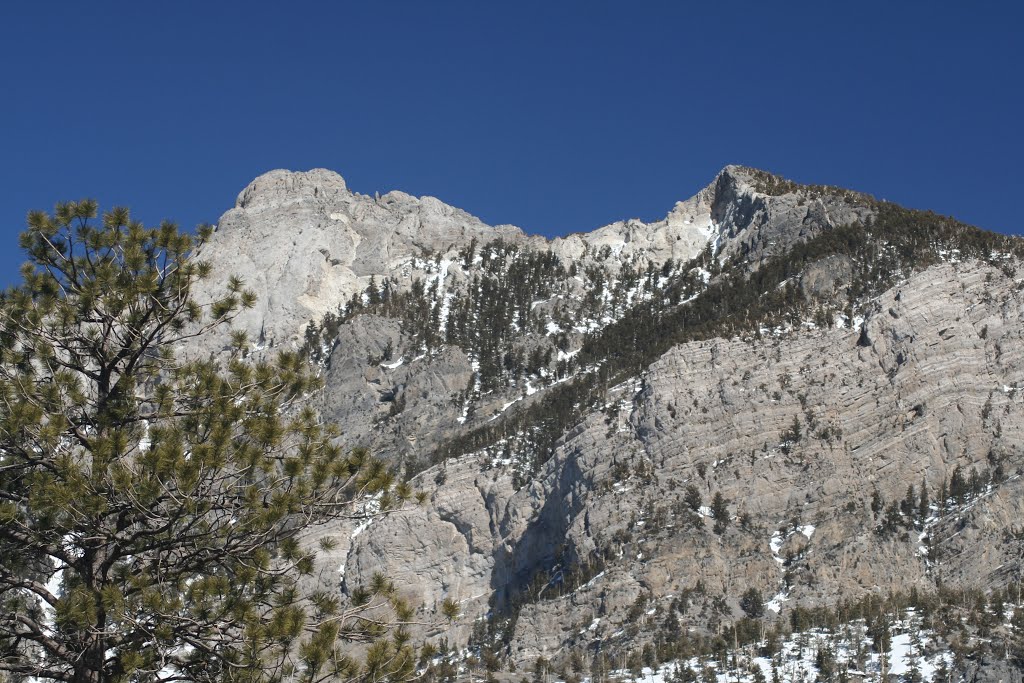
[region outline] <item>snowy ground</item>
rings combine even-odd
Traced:
[[[766,681],[772,681],[775,674],[783,683],[812,683],[820,678],[816,662],[819,649],[828,648],[834,653],[835,669],[845,668],[851,676],[863,676],[877,679],[884,666],[886,673],[902,677],[916,670],[923,682],[931,682],[943,661],[948,667],[952,662],[952,656],[947,652],[930,650],[933,640],[931,632],[918,626],[911,613],[892,627],[891,646],[884,659],[879,654],[872,651],[870,638],[866,637],[863,622],[852,624],[849,630],[852,637],[848,639],[844,633],[831,633],[818,630],[795,634],[783,643],[780,653],[774,658],[738,655],[736,667],[722,667],[716,661],[696,658],[664,664],[655,670],[645,667],[640,677],[634,677],[630,672],[621,670],[612,672],[610,677],[640,683],[671,683],[679,667],[687,666],[699,677],[705,668],[713,669],[718,683],[755,683],[754,667],[761,671]]]

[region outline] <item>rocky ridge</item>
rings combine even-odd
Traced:
[[[588,646],[619,631],[639,594],[664,602],[699,583],[737,609],[738,596],[751,585],[789,605],[818,605],[861,594],[926,588],[938,580],[998,586],[1019,562],[1020,545],[1001,538],[1022,514],[1021,459],[1024,371],[1022,302],[1015,283],[990,267],[974,265],[934,267],[882,297],[863,327],[877,341],[859,346],[860,331],[842,328],[782,336],[760,345],[736,339],[696,342],[677,347],[650,368],[641,381],[617,388],[612,397],[622,407],[613,418],[596,411],[568,435],[532,483],[516,491],[510,475],[487,459],[469,455],[423,473],[413,483],[432,494],[427,508],[376,521],[352,548],[345,581],[354,582],[382,569],[432,609],[446,596],[461,601],[468,617],[482,616],[528,584],[539,568],[545,573],[598,556],[612,558],[601,577],[558,599],[537,601],[522,609],[514,638],[516,657],[526,661],[574,644]],[[886,501],[901,500],[909,483],[936,491],[957,465],[966,470],[990,468],[995,456],[1010,476],[974,503],[939,514],[926,526],[938,560],[922,553],[921,531],[878,533],[879,517],[869,509],[874,490]],[[693,512],[682,503],[686,485],[695,483],[706,505],[717,491],[729,502],[730,526],[724,534],[714,534],[707,510]],[[602,623],[578,639],[582,612]],[[785,444],[795,420],[805,433],[791,445]]]
[[[904,216],[857,192],[797,185],[753,169],[727,166],[709,186],[653,224],[623,220],[590,233],[547,241],[510,226],[491,227],[441,201],[394,192],[375,198],[351,193],[340,176],[328,171],[270,172],[251,183],[201,255],[244,279],[262,301],[242,322],[258,345],[298,345],[302,330],[333,310],[340,314],[324,347],[322,413],[343,428],[347,444],[366,445],[400,465],[429,499],[424,507],[315,532],[340,541],[322,562],[321,585],[345,594],[383,570],[419,605],[423,621],[440,623],[438,607],[447,598],[462,605],[462,619],[425,630],[419,636],[496,652],[505,663],[627,652],[658,640],[666,614],[710,635],[745,616],[741,598],[752,587],[762,596],[766,622],[872,595],[957,586],[985,591],[1008,586],[1022,576],[1021,489],[1024,383],[1024,326],[1018,245],[991,239],[967,256],[937,236],[977,239],[937,217]],[[691,335],[626,372],[593,350],[637,309],[662,321],[728,283],[754,282],[758,273],[779,273],[770,305],[702,335]],[[486,309],[485,284],[511,289],[508,273],[546,253],[544,296],[508,310],[496,348],[481,344],[479,325],[453,334],[458,309],[479,322]],[[570,395],[575,417],[559,422],[541,449],[536,425],[518,418],[583,381],[598,388]],[[893,226],[919,221],[930,237],[901,242],[877,230],[856,251],[832,246],[885,219]],[[499,364],[492,387],[480,384],[488,359]],[[375,303],[377,284],[387,281],[393,304]],[[805,243],[805,261],[791,260]]]
[[[772,253],[773,244],[783,245],[814,234],[820,229],[865,218],[872,213],[869,206],[828,195],[809,198],[797,193],[774,197],[757,192],[755,171],[730,165],[710,185],[688,200],[679,202],[663,220],[648,224],[636,219],[620,221],[590,232],[551,240],[528,235],[515,226],[488,226],[472,215],[432,197],[415,197],[399,191],[371,197],[350,191],[341,175],[325,169],[297,172],[275,170],[258,177],[239,194],[234,208],[222,215],[214,235],[199,257],[227,267],[218,268],[208,288],[217,292],[232,275],[240,277],[258,296],[257,305],[237,322],[252,338],[279,345],[297,341],[306,325],[364,290],[371,280],[399,275],[403,288],[417,275],[425,275],[413,262],[420,254],[437,254],[449,262],[474,239],[481,243],[502,239],[536,250],[549,250],[565,262],[591,263],[605,250],[615,265],[637,257],[660,265],[669,259],[686,263],[712,242],[720,255]],[[444,276],[457,279],[460,273],[448,272]]]

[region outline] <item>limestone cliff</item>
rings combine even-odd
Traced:
[[[752,587],[764,596],[768,619],[784,619],[791,610],[898,591],[1005,586],[1024,572],[1020,522],[1024,513],[1024,302],[1018,277],[1020,246],[936,217],[901,212],[856,192],[795,184],[752,169],[730,166],[691,199],[678,203],[661,222],[620,221],[589,233],[546,241],[510,226],[492,227],[438,200],[392,192],[376,198],[352,193],[332,171],[270,172],[247,186],[200,255],[217,265],[210,292],[236,273],[260,296],[258,306],[239,321],[260,344],[298,345],[306,327],[337,310],[329,339],[316,337],[326,386],[317,407],[342,428],[346,444],[367,445],[402,468],[429,500],[422,508],[316,531],[339,540],[317,580],[344,594],[383,570],[420,606],[424,635],[462,647],[488,623],[512,662],[636,648],[656,636],[647,614],[674,615],[709,633],[743,616],[739,598]],[[446,597],[461,603],[463,619],[442,627],[437,609]]]
[[[275,170],[258,177],[239,194],[235,207],[220,217],[215,234],[199,255],[218,265],[206,291],[218,292],[232,275],[238,276],[258,295],[257,306],[238,321],[251,338],[278,344],[295,342],[308,322],[315,320],[365,289],[371,278],[398,277],[405,287],[420,273],[412,264],[415,257],[433,253],[449,259],[474,240],[482,244],[500,238],[534,249],[549,250],[566,262],[591,263],[605,250],[617,263],[636,258],[661,264],[670,259],[684,264],[712,243],[723,258],[736,253],[763,255],[826,227],[865,218],[872,212],[862,203],[830,195],[811,197],[809,192],[797,192],[775,197],[758,192],[755,171],[730,165],[712,183],[689,200],[679,202],[663,220],[648,224],[635,219],[620,221],[591,232],[551,240],[527,235],[514,226],[488,226],[473,216],[432,197],[417,198],[396,190],[374,198],[349,191],[343,177],[326,169],[297,172]],[[457,278],[459,273],[452,271],[444,276]]]

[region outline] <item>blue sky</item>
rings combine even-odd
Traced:
[[[1018,208],[1024,183],[1024,44],[1018,3],[891,2],[836,3],[530,2],[259,2],[96,2],[4,3],[0,13],[0,285],[17,282],[17,236],[29,208],[50,208],[57,200],[95,196],[103,205],[124,204],[147,223],[170,217],[186,227],[216,220],[253,176],[274,168],[329,167],[362,193],[395,189],[438,197],[494,223],[513,223],[546,236],[591,229],[624,217],[656,218],[709,182],[722,165],[740,163],[765,168],[799,181],[840,185],[1005,232],[1024,232]]]

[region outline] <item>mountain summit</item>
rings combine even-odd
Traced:
[[[810,199],[798,190],[772,196],[778,188],[770,174],[739,166],[726,166],[708,186],[686,201],[678,202],[663,220],[650,223],[634,220],[619,221],[590,232],[551,240],[527,234],[513,226],[489,226],[470,214],[432,197],[414,197],[398,190],[374,197],[350,192],[342,176],[323,168],[305,172],[271,171],[253,180],[238,196],[235,207],[221,216],[215,236],[203,251],[203,258],[226,266],[220,276],[239,275],[259,296],[259,304],[243,321],[250,334],[278,344],[299,338],[307,322],[335,309],[369,284],[401,273],[400,286],[408,286],[415,275],[409,268],[413,260],[424,253],[437,253],[447,259],[471,243],[501,239],[533,249],[547,249],[565,261],[585,260],[607,246],[617,259],[636,259],[645,263],[687,262],[712,243],[721,255],[753,253],[757,257],[774,252],[772,248],[812,234],[819,228],[864,219],[871,211],[830,193]]]
[[[871,657],[862,643],[881,622],[919,641],[917,671],[953,667],[953,642],[982,658],[958,669],[980,680],[1006,673],[983,657],[1022,651],[1002,606],[1024,575],[1024,489],[1024,302],[1019,275],[1022,242],[840,188],[802,185],[747,167],[727,166],[711,183],[656,222],[619,221],[588,233],[547,240],[511,226],[491,226],[436,199],[393,192],[374,198],[349,191],[342,177],[327,170],[268,172],[245,188],[201,254],[222,279],[238,274],[260,299],[243,323],[258,354],[268,345],[300,348],[319,367],[326,387],[314,400],[324,418],[340,426],[347,446],[365,446],[392,462],[429,500],[422,509],[320,531],[309,542],[333,538],[318,585],[346,596],[383,570],[420,605],[419,622],[434,624],[444,599],[459,602],[465,618],[444,627],[424,627],[418,635],[454,649],[423,665],[439,676],[469,651],[491,669],[532,666],[540,659],[568,669],[586,661],[597,678],[624,665],[673,661],[753,682],[778,659],[793,662],[792,632],[812,634],[850,671],[886,673],[899,654],[882,640]],[[945,610],[946,625],[921,618]]]

